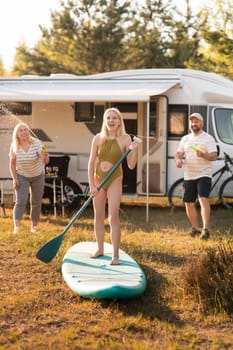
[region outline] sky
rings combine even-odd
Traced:
[[[3,63],[5,69],[9,71],[13,65],[14,56],[18,45],[24,43],[28,48],[33,48],[41,36],[41,32],[39,28],[39,24],[50,29],[51,19],[50,21],[51,11],[57,10],[61,10],[60,5],[60,0],[4,0],[0,0],[0,57]],[[202,5],[208,1],[204,0],[190,0],[194,10],[197,10]],[[183,0],[172,0],[178,3],[176,4],[182,7],[185,1]]]
[[[0,0],[0,57],[3,63],[4,67],[8,70],[12,67],[16,48],[20,43],[24,43],[29,47],[33,47],[41,36],[41,32],[38,25],[42,25],[50,29],[51,19],[50,21],[51,11],[58,10],[60,9],[60,0],[4,0]]]

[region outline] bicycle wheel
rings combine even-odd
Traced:
[[[219,196],[221,204],[224,208],[228,209],[232,209],[233,207],[233,177],[229,177],[231,178],[227,178],[222,184],[219,191]]]
[[[168,201],[171,208],[174,209],[180,207],[184,207],[183,197],[184,193],[183,182],[184,184],[184,180],[182,177],[175,182],[173,184],[170,188],[168,192]]]
[[[77,184],[72,180],[70,178],[66,177],[67,178],[63,178],[63,201],[64,199],[63,205],[66,209],[67,211],[71,212],[80,208],[82,204],[82,198],[78,196],[83,193],[82,192],[82,191],[78,184]],[[53,195],[53,188],[52,179],[47,178],[45,184],[44,198],[48,198],[50,203],[50,206],[52,209],[54,200]],[[60,178],[56,179],[56,204],[59,209],[62,207],[62,197],[60,185]]]

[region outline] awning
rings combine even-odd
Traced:
[[[54,101],[58,102],[67,101],[81,101],[85,102],[102,101],[141,101],[145,102],[149,101],[151,97],[162,94],[176,86],[181,86],[181,82],[179,78],[170,80],[160,79],[156,80],[152,79],[144,80],[127,80],[122,79],[112,80],[86,79],[49,79],[34,78],[34,79],[17,80],[17,79],[0,81],[0,101]]]

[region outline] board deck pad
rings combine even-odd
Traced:
[[[89,298],[106,299],[125,299],[138,297],[146,290],[146,278],[143,271],[136,261],[122,250],[119,253],[119,265],[110,265],[112,257],[112,245],[108,243],[104,243],[104,255],[94,259],[89,257],[89,255],[97,250],[96,242],[79,242],[74,245],[68,250],[63,259],[62,266],[62,274],[65,281],[71,290],[75,293],[83,297]]]

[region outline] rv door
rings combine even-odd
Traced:
[[[138,166],[139,170],[138,179],[139,185],[138,192],[139,194],[160,195],[165,195],[166,191],[167,158],[167,100],[165,96],[152,97],[148,105],[145,103],[143,107],[143,121],[139,127],[141,130],[143,137],[143,147],[141,148],[142,156]]]
[[[208,132],[213,135],[219,147],[219,159],[223,158],[225,152],[231,156],[229,157],[233,157],[233,105],[223,105],[221,106],[209,106],[209,122],[207,126]]]

